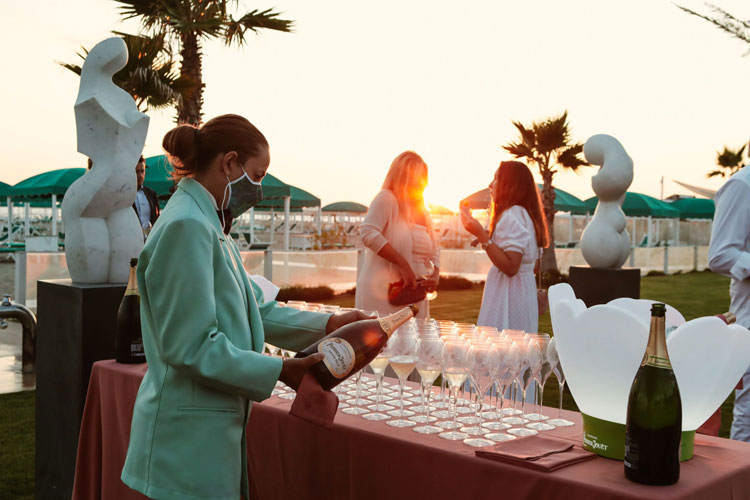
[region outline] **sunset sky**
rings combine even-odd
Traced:
[[[714,167],[716,151],[727,145],[735,149],[750,139],[750,60],[747,46],[663,0],[554,0],[498,1],[386,0],[381,2],[265,0],[239,3],[245,9],[274,7],[297,24],[294,34],[268,32],[250,37],[246,48],[228,48],[216,40],[204,43],[205,118],[231,112],[246,116],[264,132],[271,145],[273,175],[318,195],[324,204],[346,200],[368,204],[378,190],[393,157],[410,148],[422,155],[431,169],[427,200],[456,210],[459,199],[487,185],[499,161],[511,158],[499,147],[517,137],[511,120],[528,123],[568,110],[574,139],[584,141],[593,134],[606,133],[618,138],[636,163],[632,190],[660,197],[660,178],[665,177],[664,195],[688,192],[670,179],[717,189],[723,181],[706,179],[705,174]],[[78,90],[78,77],[57,65],[54,61],[76,62],[75,52],[108,37],[111,30],[137,31],[137,22],[122,23],[114,0],[46,0],[31,2],[5,2],[0,41],[4,50],[4,72],[0,83],[5,117],[0,126],[0,180],[11,184],[49,169],[85,166],[86,158],[77,152],[73,106]],[[144,155],[161,154],[161,137],[173,126],[174,110],[152,112]],[[592,197],[590,178],[596,168],[556,176],[556,186],[582,198]],[[750,5],[743,0],[715,0],[740,18],[750,18]],[[684,0],[683,4],[704,11],[703,2]]]

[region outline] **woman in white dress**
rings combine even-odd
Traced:
[[[357,308],[376,311],[382,314],[388,314],[403,308],[391,304],[387,297],[389,283],[402,281],[406,287],[415,287],[417,279],[425,278],[424,284],[429,290],[437,286],[439,274],[438,249],[434,239],[431,221],[424,203],[423,194],[428,182],[428,169],[422,158],[413,151],[407,151],[395,158],[390,167],[381,190],[372,201],[364,221],[360,227],[360,236],[365,249],[364,265],[357,279],[355,302]],[[418,304],[420,311],[418,317],[429,317],[428,301],[424,300]]]
[[[549,243],[548,233],[538,189],[530,171],[524,163],[513,161],[501,162],[490,185],[492,200],[490,232],[486,230],[469,213],[467,207],[462,207],[461,218],[464,227],[477,238],[493,264],[487,276],[481,307],[477,324],[483,326],[492,326],[502,330],[508,328],[534,332],[538,331],[538,310],[534,268],[539,252],[539,247],[546,247]]]

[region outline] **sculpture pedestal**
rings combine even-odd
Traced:
[[[569,272],[569,283],[573,289],[577,298],[583,300],[587,307],[608,302],[616,298],[625,297],[640,299],[640,269],[636,268],[606,269],[599,269],[586,266],[571,266]]]
[[[116,284],[86,285],[73,283],[69,280],[38,280],[36,391],[35,495],[37,499],[71,499],[79,432],[92,364],[96,361],[113,358],[117,311],[127,286]]]

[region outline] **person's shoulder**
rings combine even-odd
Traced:
[[[374,198],[373,203],[377,201],[381,201],[389,203],[397,203],[397,199],[395,194],[391,190],[387,189],[381,189]]]
[[[144,192],[145,193],[154,197],[158,196],[156,194],[156,193],[153,189],[146,187],[148,186],[143,185],[142,188]]]
[[[718,200],[722,195],[728,191],[732,191],[738,194],[750,190],[750,168],[746,167],[745,166],[731,176],[729,178],[721,187],[717,192],[714,198]]]
[[[507,216],[510,219],[521,221],[531,221],[530,216],[527,211],[523,206],[519,205],[513,205],[507,209],[503,214],[503,218]]]

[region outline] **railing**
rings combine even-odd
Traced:
[[[357,274],[363,259],[363,250],[309,251],[295,251],[259,250],[241,252],[244,268],[250,274],[262,275],[281,287],[296,285],[303,286],[328,286],[338,293],[355,287]],[[660,271],[666,274],[706,269],[708,264],[708,246],[668,246],[664,247],[635,247],[629,256],[628,266],[640,268],[643,275],[651,271]],[[15,283],[15,301],[31,308],[36,309],[36,282],[41,279],[69,279],[64,253],[42,253],[18,252],[16,256]],[[473,281],[483,281],[492,264],[484,251],[469,249],[442,249],[440,258],[442,274],[461,276]],[[572,265],[586,265],[579,248],[563,249],[555,249],[559,269],[566,274]]]

